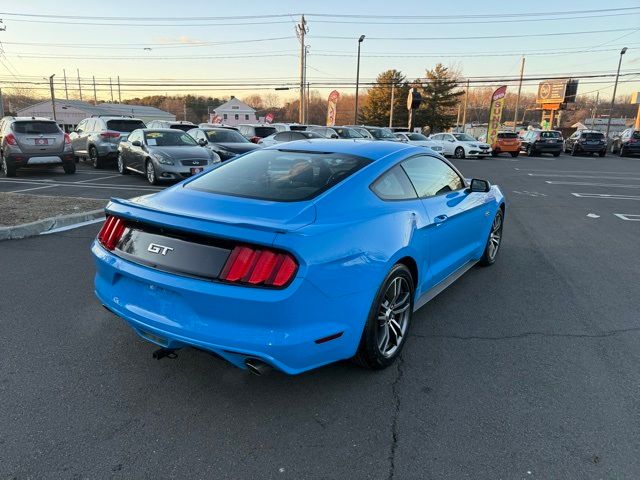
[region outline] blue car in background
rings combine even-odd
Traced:
[[[162,353],[189,346],[212,352],[240,367],[258,374],[272,367],[292,375],[339,360],[353,358],[362,365],[374,369],[386,368],[397,358],[405,342],[413,313],[475,264],[490,265],[495,262],[501,243],[505,204],[501,190],[484,180],[467,180],[444,157],[422,147],[393,142],[311,140],[286,143],[248,153],[158,193],[131,200],[112,199],[106,209],[107,219],[91,249],[96,263],[95,292],[101,304],[124,320],[143,338],[160,346]]]

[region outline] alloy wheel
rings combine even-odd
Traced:
[[[377,337],[379,350],[382,355],[387,358],[393,356],[404,340],[411,314],[410,310],[411,302],[411,289],[406,279],[402,277],[396,277],[388,286],[378,310],[378,333]]]
[[[6,160],[3,158],[2,158],[0,163],[0,167],[3,175],[6,176],[7,176],[7,172],[8,168],[7,167]]]
[[[496,215],[493,221],[489,238],[488,251],[488,255],[490,260],[495,259],[499,249],[501,243],[502,231],[502,213],[499,211]]]
[[[118,156],[117,165],[118,165],[118,169],[119,173],[123,173],[125,169],[122,158],[119,154]]]
[[[155,170],[152,162],[148,160],[146,170],[147,174],[147,178],[149,182],[149,183],[154,184],[156,181]]]

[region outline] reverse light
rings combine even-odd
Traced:
[[[15,137],[11,132],[4,137],[6,141],[9,145],[16,146],[17,144],[17,142]]]
[[[219,278],[224,281],[233,283],[279,287],[284,287],[292,280],[297,271],[298,265],[296,261],[290,254],[266,249],[261,249],[245,246],[239,246],[234,248],[224,266]]]
[[[114,250],[118,242],[124,233],[125,227],[124,221],[122,219],[112,216],[108,216],[104,224],[97,237],[101,245],[106,249],[111,251]]]

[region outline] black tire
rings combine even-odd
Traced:
[[[90,160],[93,167],[93,168],[98,169],[102,169],[103,167],[103,160],[99,157],[98,152],[95,146],[90,146],[88,152],[89,156],[89,160]]]
[[[483,266],[489,266],[495,263],[501,245],[504,220],[504,214],[501,208],[495,215],[483,254],[479,262]]]
[[[621,145],[618,151],[618,155],[621,157],[624,157],[625,155],[624,148],[625,147]]]
[[[68,162],[63,164],[63,169],[65,174],[75,174],[76,172],[76,165],[75,161],[71,162]]]
[[[492,150],[491,155],[492,157],[496,157],[498,156],[500,152],[495,150]]]
[[[126,162],[122,159],[121,154],[118,155],[117,164],[118,172],[123,175],[125,175],[129,174],[129,170],[126,166]]]
[[[534,148],[530,145],[529,144],[526,148],[526,152],[529,157],[531,157],[536,156],[536,152]]]
[[[510,152],[511,157],[515,158],[518,157],[520,152],[518,151],[514,151],[516,152]]]
[[[603,150],[599,152],[598,153],[599,157],[605,157],[606,153],[606,149]]]
[[[148,158],[145,164],[145,169],[146,175],[148,182],[152,185],[156,185],[158,184],[158,180],[153,163],[153,161],[149,159]]]
[[[559,157],[561,152],[554,152],[553,155],[555,157]]]
[[[465,158],[465,154],[464,149],[463,147],[457,147],[454,152],[454,157],[457,159],[463,159]]]
[[[618,151],[615,146],[615,143],[612,143],[611,148],[611,154],[617,154],[618,152]]]
[[[16,175],[16,166],[6,159],[7,158],[2,157],[0,161],[0,170],[4,176],[8,178],[15,177]]]
[[[358,364],[366,368],[377,370],[390,366],[399,356],[406,341],[410,326],[413,312],[413,300],[415,289],[412,276],[408,268],[403,264],[396,264],[387,275],[377,293],[371,307],[367,321],[365,325],[357,352],[353,359]],[[403,312],[395,313],[389,308],[390,304],[394,299],[388,297],[393,296],[393,285],[400,286],[399,293],[395,300]],[[404,299],[405,294],[409,294],[406,301],[399,301]],[[394,345],[390,345],[393,337]],[[380,317],[384,317],[381,321]]]

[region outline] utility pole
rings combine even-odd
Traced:
[[[310,102],[310,82],[307,82],[306,87],[306,94],[307,92],[306,100],[305,119],[304,123],[307,124],[309,120],[308,117],[308,113]]]
[[[121,94],[120,79],[118,74],[117,81],[118,89],[118,93],[119,103],[122,103],[121,96]]]
[[[52,104],[53,120],[57,121],[56,115],[55,98],[54,88],[53,79],[55,75],[56,74],[52,74],[49,78],[50,88],[51,100]]]
[[[299,123],[304,123],[305,113],[305,79],[306,59],[305,36],[308,31],[307,24],[303,14],[300,23],[296,25],[296,32],[301,44],[300,59],[300,85],[299,108]]]
[[[79,95],[81,102],[82,100],[82,91],[80,78],[79,69],[77,69],[77,77],[78,81]]]
[[[186,98],[185,101],[183,103],[183,111],[184,119],[186,122],[187,118],[187,111]]]
[[[113,93],[113,89],[112,80],[110,76],[109,78],[110,91],[111,99],[112,104],[114,100]]]
[[[606,131],[605,136],[605,141],[608,142],[610,129],[611,119],[612,119],[615,101],[615,97],[617,89],[618,82],[621,65],[623,55],[627,52],[627,47],[624,47],[620,52],[619,62],[616,75],[611,103],[610,111],[607,123]]]
[[[0,88],[0,116],[4,116],[4,103],[2,94],[2,90]]]
[[[525,62],[525,58],[526,57],[522,56],[520,64],[520,74],[519,81],[518,90],[515,107],[514,118],[514,122],[513,131],[516,132],[517,128],[517,123],[519,103],[520,101],[523,78]]]
[[[594,129],[595,129],[595,120],[597,112],[599,100],[599,91],[595,92],[597,93],[594,107],[592,111],[591,124],[591,128]]]
[[[394,102],[395,104],[395,79],[396,78],[392,79],[391,91],[390,112],[389,127],[392,128],[393,126]],[[395,76],[395,69],[393,72]]]
[[[97,95],[96,91],[95,74],[93,77],[93,82],[94,100],[94,105],[97,105]]]
[[[69,99],[68,94],[67,82],[66,71],[67,70],[63,69],[64,81],[65,91],[65,95],[67,101]]]
[[[462,124],[462,132],[466,132],[466,123],[467,109],[469,93],[470,83],[468,78],[466,88],[464,103],[463,111]]]
[[[357,125],[358,123],[358,103],[359,95],[358,97],[359,83],[360,57],[361,44],[365,38],[365,35],[360,35],[358,42],[357,65],[356,87],[355,94],[355,105],[354,120],[354,124]]]
[[[460,120],[461,110],[461,106],[459,102],[458,104],[458,108],[456,122],[456,131],[459,131]]]

